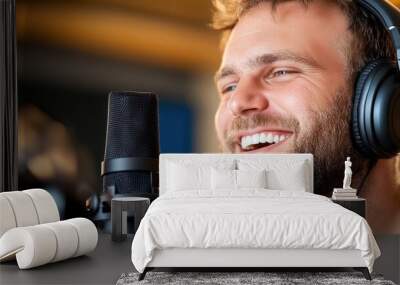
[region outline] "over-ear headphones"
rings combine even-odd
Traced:
[[[375,159],[392,157],[400,152],[400,14],[398,9],[386,0],[358,0],[360,6],[378,18],[391,35],[392,40],[396,53],[396,64],[389,59],[381,58],[367,63],[360,72],[356,84],[355,93],[353,99],[352,122],[352,137],[356,147],[364,156]]]

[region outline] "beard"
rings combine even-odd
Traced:
[[[339,88],[336,93],[329,109],[318,112],[314,110],[311,111],[311,126],[303,131],[298,120],[292,116],[284,117],[280,115],[271,116],[271,115],[256,114],[248,117],[236,117],[233,121],[230,129],[224,133],[223,150],[230,152],[235,152],[235,146],[234,137],[237,131],[242,130],[246,130],[257,127],[268,127],[269,125],[278,126],[293,131],[293,142],[292,149],[287,152],[300,153],[312,153],[314,157],[314,193],[327,196],[332,194],[333,188],[337,187],[341,188],[344,175],[344,162],[347,156],[351,156],[353,173],[352,180],[352,187],[358,189],[362,184],[368,171],[370,161],[362,156],[354,147],[351,140],[351,130],[350,125],[352,104],[351,99],[350,92],[346,92],[344,88]]]

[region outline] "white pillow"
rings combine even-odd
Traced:
[[[264,170],[235,170],[236,174],[237,188],[267,188],[267,172],[264,168]]]
[[[214,190],[222,189],[231,190],[235,190],[236,188],[236,170],[222,169],[218,169],[212,168],[211,171],[211,188]]]
[[[166,177],[166,190],[169,191],[201,190],[211,190],[211,168],[220,169],[234,169],[236,164],[235,160],[229,159],[208,160],[206,159],[201,160],[175,159],[166,162],[165,169],[167,174]]]
[[[174,163],[170,162],[172,163],[168,163],[168,170],[167,185],[169,191],[181,191],[197,189],[210,189],[210,167],[199,167],[191,165],[183,165]]]
[[[255,170],[266,169],[266,174],[267,188],[277,190],[304,191],[311,188],[308,173],[309,169],[305,161],[281,159],[267,161],[259,159],[238,159],[238,168],[241,170]]]
[[[211,173],[211,179],[212,183],[211,188],[214,190],[222,189],[227,190],[237,190],[241,188],[267,188],[266,170],[230,170],[218,169],[212,168]]]
[[[291,168],[287,170],[274,169],[267,172],[268,187],[272,189],[281,190],[302,191],[306,191],[308,185],[304,162],[296,164]]]

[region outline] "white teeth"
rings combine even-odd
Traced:
[[[263,132],[260,136],[260,143],[264,143],[267,142],[267,135],[264,133]]]
[[[252,144],[259,144],[260,142],[260,135],[258,134],[254,134],[252,137]]]
[[[273,143],[274,141],[274,137],[270,132],[267,136],[267,142],[269,143]]]
[[[248,146],[252,144],[252,137],[251,136],[247,136],[246,139],[245,144],[246,142],[247,147]]]
[[[280,142],[285,140],[289,137],[284,135],[279,135],[266,132],[262,132],[264,133],[259,133],[252,135],[247,136],[243,136],[241,139],[241,147],[246,150],[249,146],[258,144],[263,143],[269,143],[271,144]]]
[[[243,148],[247,148],[246,139],[246,137],[242,137],[241,140],[241,147]]]

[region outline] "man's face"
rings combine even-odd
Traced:
[[[347,87],[346,76],[345,40],[350,38],[345,17],[339,9],[317,0],[307,8],[294,1],[278,5],[276,11],[272,12],[271,4],[265,3],[251,9],[243,16],[233,30],[225,48],[221,66],[216,76],[217,87],[220,95],[220,104],[215,118],[217,133],[224,150],[232,152],[293,152],[296,144],[308,137],[313,129],[316,114],[329,111],[332,107],[339,89],[343,90]]]
[[[224,151],[237,153],[278,152],[313,152],[317,169],[316,179],[323,180],[334,169],[340,168],[342,174],[343,160],[346,155],[351,155],[353,151],[351,144],[348,123],[350,112],[352,85],[348,80],[348,68],[345,50],[350,44],[351,35],[347,28],[348,24],[346,17],[337,7],[323,1],[314,1],[307,8],[295,1],[278,4],[274,12],[269,3],[264,3],[250,9],[239,21],[231,33],[225,47],[221,66],[216,75],[216,82],[220,97],[220,104],[215,117],[217,134]]]

